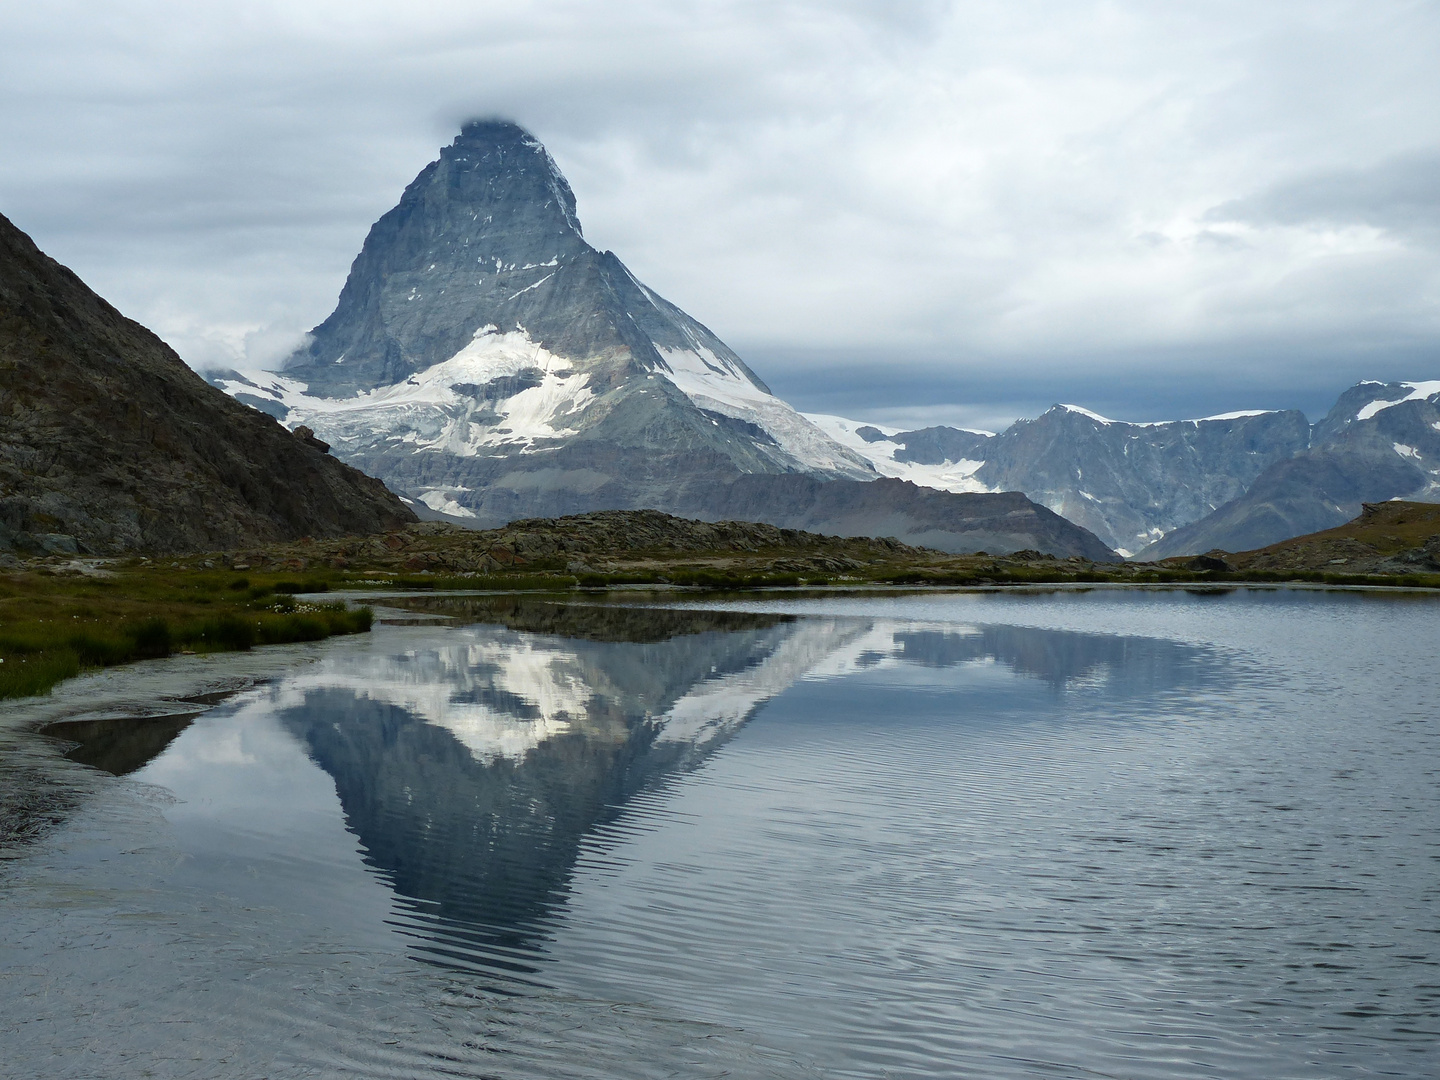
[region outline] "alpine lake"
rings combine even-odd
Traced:
[[[8,704],[0,728],[0,1077],[957,1078],[1434,1077],[1440,1069],[1440,596],[1399,590],[1201,587],[754,594],[716,599],[635,593],[564,597],[428,596],[378,611],[372,633],[245,654],[149,661],[64,683],[52,699]]]

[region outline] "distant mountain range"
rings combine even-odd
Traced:
[[[886,536],[951,552],[1036,550],[1098,561],[1253,549],[1351,520],[1365,504],[1395,499],[1440,502],[1440,382],[1358,383],[1313,427],[1298,410],[1239,412],[1193,420],[1138,424],[1115,421],[1067,404],[997,433],[940,426],[904,431],[832,416],[803,415],[779,398],[711,331],[640,283],[616,257],[585,242],[570,187],[542,145],[516,124],[470,123],[371,229],[334,310],[278,372],[212,372],[209,387],[151,332],[122,316],[0,216],[0,552],[65,554],[212,550],[309,536],[330,537],[394,529],[421,514],[480,526],[594,510],[651,508],[701,520],[745,520],[844,536]]]
[[[1419,502],[1440,502],[1440,381],[1414,383],[1363,382],[1345,391],[1324,419],[1312,428],[1308,445],[1290,457],[1273,462],[1258,475],[1245,492],[1204,517],[1170,533],[1142,553],[1144,558],[1161,558],[1210,550],[1245,551],[1346,523],[1361,513],[1361,504],[1401,499]]]
[[[1299,410],[1238,412],[1195,420],[1125,424],[1067,404],[997,434],[940,426],[904,432],[834,416],[802,415],[780,399],[711,331],[640,283],[613,253],[596,251],[583,237],[570,187],[542,145],[516,124],[470,123],[371,229],[332,313],[277,373],[213,372],[211,381],[240,400],[295,426],[308,425],[344,459],[383,479],[422,511],[481,525],[600,509],[651,508],[709,520],[734,517],[845,535],[885,535],[950,551],[1038,549],[1067,556],[1152,558],[1259,546],[1350,519],[1365,500],[1439,498],[1440,428],[1434,427],[1440,384],[1360,383],[1314,428]]]
[[[1343,523],[1360,513],[1361,503],[1391,500],[1440,501],[1440,381],[1419,383],[1364,382],[1347,390],[1327,416],[1313,428],[1299,410],[1239,412],[1195,420],[1143,423],[1116,422],[1074,405],[1058,405],[1034,420],[1021,420],[999,435],[939,426],[913,431],[884,430],[835,417],[811,416],[827,432],[868,458],[880,473],[959,491],[1016,490],[1084,527],[1122,554],[1148,560],[1213,550],[1244,551]]]
[[[1020,420],[999,435],[939,427],[910,431],[881,430],[832,417],[811,418],[869,458],[879,471],[958,491],[1016,490],[1084,527],[1123,555],[1134,555],[1178,527],[1193,522],[1240,495],[1268,465],[1291,456],[1308,444],[1309,424],[1299,411],[1238,413],[1198,420],[1138,424],[1115,422],[1074,405],[1058,405],[1034,420]]]
[[[42,253],[26,234],[0,215],[0,553],[110,555],[139,550],[167,552],[210,550],[310,536],[331,537],[395,529],[416,518],[382,483],[331,457],[315,438],[289,430],[210,387],[154,334],[118,313],[69,270]]]

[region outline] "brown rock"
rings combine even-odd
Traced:
[[[302,425],[292,430],[292,435],[301,442],[318,450],[322,453],[329,453],[330,445],[316,437],[312,428]]]
[[[307,535],[323,538],[376,532],[413,522],[415,515],[379,482],[297,440],[273,419],[209,386],[154,334],[117,312],[70,271],[39,251],[29,237],[0,215],[0,493],[0,548],[13,547],[18,537],[59,534],[96,553],[147,550],[177,553],[281,542]]]

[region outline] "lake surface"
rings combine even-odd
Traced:
[[[8,807],[0,879],[0,1075],[8,1077],[1265,1077],[1440,1076],[1440,600],[1415,596],[1287,590],[1098,591],[755,600],[679,610],[477,601],[450,608],[465,625],[388,627],[313,649],[315,661],[219,703],[200,702],[165,719],[59,728],[67,743],[11,732],[0,757]]]

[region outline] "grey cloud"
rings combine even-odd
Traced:
[[[1435,377],[1440,263],[1435,236],[1436,154],[1413,149],[1440,146],[1440,94],[1440,10],[1396,0],[1265,6],[1225,0],[1198,6],[1139,0],[1096,5],[874,0],[640,0],[621,6],[566,0],[457,0],[407,6],[364,0],[198,5],[171,0],[9,5],[0,18],[0,208],[126,312],[155,328],[196,365],[255,360],[326,316],[368,227],[470,115],[504,114],[535,130],[572,181],[587,236],[742,350],[767,380],[802,400],[925,406],[970,394],[1005,409],[1033,390],[1037,402],[1064,396],[1102,409],[1169,410],[1159,386],[1225,397],[1224,409],[1268,403],[1263,386],[1314,382],[1330,395],[1352,375]],[[1407,248],[1308,249],[1268,229],[1232,230],[1227,224],[1324,226],[1368,222],[1413,241]]]
[[[1398,235],[1431,243],[1440,242],[1440,149],[1395,157],[1370,167],[1322,171],[1288,180],[1253,196],[1227,202],[1210,211],[1206,218],[1213,222],[1239,222],[1255,225],[1318,225],[1336,227],[1363,225],[1383,229]]]

